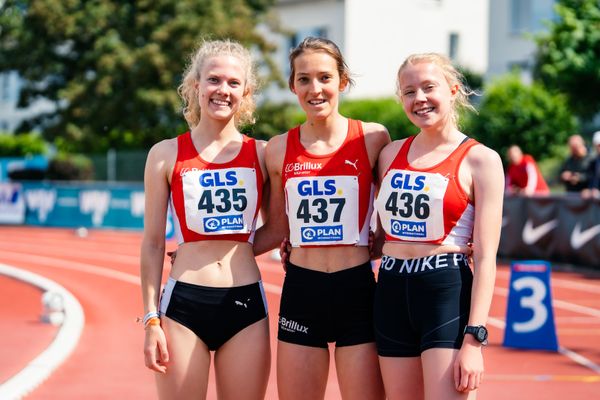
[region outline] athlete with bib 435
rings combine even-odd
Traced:
[[[399,69],[397,77],[398,96],[408,117],[421,131],[415,136],[392,142],[382,152],[379,159],[380,187],[375,204],[385,236],[375,298],[375,330],[381,370],[388,399],[445,399],[474,398],[483,376],[482,346],[487,343],[486,325],[494,287],[497,251],[500,234],[504,180],[501,160],[497,153],[468,137],[457,129],[459,107],[470,107],[468,100],[469,90],[461,83],[461,76],[446,57],[436,54],[421,54],[409,56]],[[474,273],[468,263],[469,245],[472,241]]]
[[[282,293],[279,320],[277,359],[278,390],[280,399],[322,399],[325,393],[330,359],[328,343],[335,342],[334,356],[341,394],[344,399],[380,399],[384,397],[374,341],[372,311],[375,282],[368,248],[369,230],[374,190],[373,173],[379,152],[390,140],[387,130],[379,124],[350,120],[339,114],[338,105],[340,93],[351,83],[349,71],[337,46],[330,40],[308,37],[291,52],[289,85],[306,115],[306,122],[270,140],[266,150],[266,162],[271,184],[271,194],[265,230],[278,237],[289,234],[291,246]],[[287,222],[282,224],[278,216],[287,212]],[[257,245],[262,232],[262,227],[257,233]]]
[[[184,115],[192,131],[153,145],[148,156],[145,172],[145,204],[144,233],[141,256],[141,277],[146,331],[144,353],[146,366],[155,372],[159,399],[206,399],[211,353],[213,351],[218,399],[264,399],[270,368],[270,352],[266,300],[252,246],[255,225],[261,202],[263,185],[267,176],[264,160],[265,143],[247,137],[238,131],[237,124],[252,121],[255,80],[250,53],[238,43],[225,40],[205,42],[192,57],[179,92],[185,103]],[[179,243],[177,255],[159,301],[165,246],[165,226],[169,201]]]

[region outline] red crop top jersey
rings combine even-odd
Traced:
[[[408,164],[407,153],[415,136],[411,136],[405,141],[384,176],[375,204],[378,213],[385,232],[387,242],[414,242],[443,245],[448,244],[463,246],[469,242],[472,236],[474,220],[474,206],[461,186],[458,178],[459,168],[469,149],[478,144],[475,140],[467,138],[443,161],[432,167],[424,169],[413,168]]]
[[[367,246],[374,191],[373,174],[368,155],[361,121],[348,120],[348,131],[345,139],[339,149],[332,153],[324,155],[316,155],[308,153],[300,141],[300,127],[295,127],[288,132],[287,144],[282,173],[282,183],[285,191],[286,207],[290,230],[290,241],[293,247],[302,247],[344,245]]]
[[[178,243],[206,240],[229,240],[243,242],[252,242],[254,236],[256,221],[261,202],[263,182],[263,177],[257,153],[255,140],[244,135],[241,150],[233,160],[225,163],[213,163],[203,160],[198,153],[192,141],[190,131],[177,137],[177,159],[172,173],[170,206],[174,222],[174,228]]]

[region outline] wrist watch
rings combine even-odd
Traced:
[[[476,340],[482,344],[484,346],[488,344],[488,332],[485,326],[479,325],[477,326],[465,326],[464,333],[462,334],[470,334],[474,336]]]

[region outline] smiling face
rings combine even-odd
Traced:
[[[203,65],[200,73],[200,77],[197,82],[198,96],[201,113],[201,118],[209,118],[221,120],[228,120],[234,117],[240,106],[241,102],[245,95],[245,82],[246,78],[243,66],[238,58],[228,55],[209,57]]]
[[[399,94],[406,114],[413,124],[423,130],[436,129],[442,130],[450,124],[455,125],[453,118],[453,102],[458,86],[450,87],[441,68],[431,62],[419,62],[414,64],[408,64],[400,71],[398,79],[399,87]]]
[[[344,90],[347,82],[340,79],[337,62],[334,58],[325,52],[317,51],[305,51],[294,59],[294,71],[293,84],[291,88],[296,95],[299,103],[305,112],[309,120],[316,119],[324,119],[337,112],[339,100],[339,93]]]

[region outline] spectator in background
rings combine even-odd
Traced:
[[[581,136],[576,134],[569,137],[568,144],[570,152],[570,156],[566,159],[561,168],[560,173],[560,180],[564,185],[566,192],[580,192],[588,187],[588,178],[587,171],[591,160],[586,146],[584,140]]]
[[[524,154],[518,145],[512,145],[507,152],[508,163],[509,161],[506,177],[506,192],[509,194],[520,194],[526,196],[549,194],[549,188],[542,175],[537,164],[531,155]]]
[[[587,172],[588,180],[588,187],[582,191],[582,198],[600,198],[600,131],[596,131],[593,136],[592,142],[594,147],[596,151],[596,156],[589,163]]]

